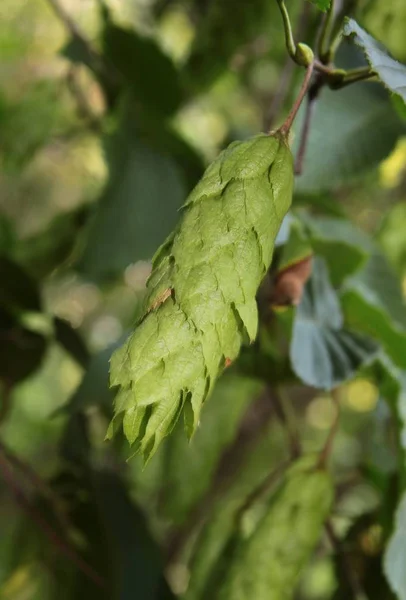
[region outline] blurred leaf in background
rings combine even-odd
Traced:
[[[139,456],[131,457],[122,434],[107,444],[104,440],[116,390],[108,388],[110,354],[124,343],[141,314],[153,254],[177,224],[179,210],[206,167],[228,143],[279,127],[296,99],[304,72],[288,54],[280,1],[178,0],[1,0],[0,13],[0,597],[9,600],[43,600],[87,598],[161,600],[219,598],[229,600],[393,600],[406,598],[404,535],[406,468],[406,171],[404,2],[295,0],[286,2],[295,44],[306,42],[317,56],[310,92],[293,126],[291,140],[298,170],[292,207],[277,237],[274,259],[257,295],[260,323],[257,339],[227,368],[204,405],[196,433],[189,442],[180,423],[164,441],[146,470]],[[379,76],[371,78],[368,62]]]

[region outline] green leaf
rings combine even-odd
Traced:
[[[154,256],[152,274],[148,283],[147,312],[123,347],[114,353],[111,360],[111,385],[120,387],[115,404],[115,418],[108,435],[112,435],[117,424],[123,421],[124,431],[130,443],[140,449],[146,459],[152,455],[162,440],[173,428],[183,407],[187,431],[190,437],[196,427],[202,405],[224,367],[235,360],[244,340],[254,340],[257,331],[258,319],[255,295],[272,259],[275,238],[291,202],[293,179],[292,157],[284,139],[277,136],[260,135],[247,141],[233,143],[210,165],[184,205],[181,223]]]
[[[95,497],[103,527],[103,534],[106,538],[108,550],[113,556],[115,587],[117,598],[124,600],[131,600],[135,598],[157,600],[175,600],[163,576],[163,561],[157,546],[148,530],[144,514],[136,508],[130,499],[123,483],[116,474],[105,472],[97,473],[93,474],[93,481]]]
[[[13,311],[41,311],[41,300],[39,291],[35,282],[21,267],[11,260],[3,256],[0,259],[0,279],[3,283],[0,288],[0,306]],[[7,281],[7,285],[3,284]]]
[[[399,447],[403,449],[403,465],[401,465],[401,475],[404,477],[406,473],[406,371],[397,367],[386,353],[381,351],[376,358],[366,370],[367,375],[372,377],[379,388],[381,395],[388,403],[397,420],[399,443]]]
[[[23,266],[31,275],[37,278],[43,278],[69,259],[74,249],[81,231],[88,218],[90,210],[88,206],[82,206],[71,212],[58,215],[50,222],[44,230],[34,235],[22,240],[18,240],[13,251],[13,256],[17,262]]]
[[[330,389],[351,378],[361,365],[372,358],[377,350],[377,345],[368,338],[357,333],[344,328],[343,317],[338,297],[331,285],[324,261],[317,257],[313,261],[313,268],[312,275],[306,286],[302,300],[296,311],[290,348],[290,356],[292,367],[299,378],[307,384],[317,388]]]
[[[303,167],[303,174],[296,178],[295,187],[299,193],[317,193],[323,190],[330,190],[360,178],[366,172],[375,168],[391,152],[400,136],[406,130],[385,91],[378,84],[368,83],[360,83],[355,86],[350,86],[338,91],[323,89],[319,99],[311,129]],[[302,108],[297,119],[295,130],[294,150],[297,151],[304,117],[304,108]]]
[[[178,211],[189,189],[185,175],[176,158],[164,147],[159,147],[142,136],[132,120],[132,114],[124,110],[118,129],[108,141],[108,159],[110,171],[109,180],[102,196],[95,216],[90,228],[86,246],[78,268],[91,278],[100,279],[118,276],[130,263],[151,258],[157,246],[163,242],[178,220]]]
[[[86,368],[90,359],[90,355],[85,343],[77,331],[66,321],[55,316],[54,320],[55,338],[61,345],[82,367]]]
[[[315,253],[323,257],[328,265],[329,274],[332,284],[338,288],[346,278],[358,271],[366,261],[374,245],[367,235],[351,223],[348,219],[340,218],[314,216],[304,213],[300,213],[300,218],[308,230],[311,244]]]
[[[191,84],[198,88],[209,85],[215,81],[224,71],[228,70],[230,61],[239,48],[254,41],[261,33],[266,31],[269,36],[273,23],[277,23],[276,32],[282,31],[282,26],[279,20],[278,7],[268,0],[251,0],[251,2],[238,2],[231,5],[223,0],[214,0],[209,3],[202,19],[197,28],[197,34],[192,47],[190,56],[185,68],[186,77]],[[276,39],[274,34],[271,39]]]
[[[328,10],[330,8],[331,0],[310,0],[311,3],[315,5],[318,9],[324,12]]]
[[[185,437],[182,429],[178,426],[168,440],[164,448],[165,460],[165,467],[162,475],[163,480],[161,496],[164,516],[176,522],[182,522],[192,507],[209,486],[220,456],[224,449],[233,441],[242,416],[249,404],[260,391],[262,386],[258,381],[240,376],[226,374],[216,383],[211,400],[203,406],[200,426],[189,443]]]
[[[384,571],[387,579],[394,593],[396,593],[399,600],[406,600],[406,573],[404,567],[406,560],[406,494],[404,494],[396,513],[396,520],[394,530],[387,546],[384,558]]]
[[[218,591],[219,570],[221,580],[223,564],[229,540],[233,537],[236,528],[237,518],[245,503],[247,498],[258,488],[274,469],[278,469],[281,461],[285,458],[283,449],[285,434],[281,427],[272,420],[271,424],[266,424],[252,441],[252,445],[246,448],[246,454],[241,462],[236,465],[228,465],[233,477],[231,485],[215,504],[212,510],[208,507],[206,511],[206,521],[197,541],[190,566],[191,575],[190,582],[186,595],[186,600],[203,600],[214,596]]]
[[[10,256],[14,249],[15,243],[15,234],[13,226],[10,219],[5,216],[6,215],[0,214],[0,256]]]
[[[343,309],[345,314],[346,321],[350,327],[366,333],[379,341],[393,361],[402,368],[406,368],[406,310],[401,293],[398,279],[383,255],[376,251],[368,261],[363,269],[346,281],[341,297]]]
[[[307,457],[289,469],[279,490],[272,496],[265,513],[256,526],[252,534],[238,543],[232,554],[231,560],[218,593],[213,596],[217,600],[229,600],[252,599],[265,600],[271,597],[277,600],[291,600],[294,596],[297,580],[301,571],[308,561],[322,533],[324,522],[330,511],[334,495],[333,484],[328,474],[320,470],[316,470]]]
[[[2,341],[0,345],[0,379],[7,381],[12,384],[19,382],[31,375],[40,366],[45,354],[47,346],[47,340],[45,336],[22,325],[18,318],[10,311],[0,307],[0,338]]]
[[[131,89],[137,104],[142,110],[163,116],[170,116],[178,109],[183,99],[183,94],[180,83],[179,74],[173,62],[159,47],[153,39],[138,35],[135,31],[118,27],[109,20],[107,20],[103,34],[103,47],[104,55],[107,60],[120,75],[125,86]]]
[[[382,2],[379,0],[374,0],[368,3],[363,7],[362,16],[362,21],[366,28],[375,38],[385,40],[385,45],[388,46],[392,54],[399,57],[402,61],[406,59],[406,49],[404,41],[404,33],[406,26],[406,5],[403,0],[391,0],[391,2]]]
[[[309,243],[308,238],[300,222],[292,219],[290,224],[289,237],[282,249],[281,256],[278,266],[278,271],[282,271],[312,255],[312,249]]]
[[[110,412],[112,402],[114,395],[112,391],[109,387],[109,360],[113,351],[123,343],[127,337],[125,333],[118,341],[101,352],[92,356],[80,385],[71,398],[66,408],[70,412],[79,412],[93,406],[98,407],[105,411]]]
[[[34,85],[26,91],[21,99],[13,102],[0,95],[0,125],[2,133],[0,143],[0,163],[5,170],[15,171],[24,167],[45,144],[52,134],[61,115],[60,103],[58,101],[58,89],[56,83],[49,81],[43,81]]]
[[[370,66],[387,88],[392,92],[400,96],[406,104],[406,66],[400,63],[390,56],[386,48],[358,25],[353,19],[347,18],[343,31],[344,35],[352,38],[355,43],[362,49],[367,60]]]
[[[400,203],[394,206],[387,214],[378,235],[378,239],[386,255],[389,259],[400,275],[406,274],[406,238],[405,234],[406,228],[406,204]]]

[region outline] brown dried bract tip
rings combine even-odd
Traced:
[[[168,288],[156,299],[150,307],[149,306],[148,312],[155,310],[167,300],[172,294],[172,288]]]
[[[281,306],[297,306],[302,299],[304,287],[311,274],[312,266],[312,257],[310,254],[308,257],[286,268],[277,274],[273,291],[271,297],[271,305],[276,307]]]

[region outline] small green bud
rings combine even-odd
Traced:
[[[296,47],[295,60],[299,65],[306,67],[310,66],[314,60],[314,54],[311,48],[307,45],[303,43],[298,43]]]

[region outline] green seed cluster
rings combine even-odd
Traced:
[[[115,402],[115,415],[108,432],[110,438],[122,421],[125,435],[146,460],[153,454],[164,436],[171,432],[183,408],[187,432],[190,437],[197,426],[202,405],[222,370],[236,358],[243,342],[255,340],[258,322],[256,292],[271,262],[276,234],[291,204],[293,181],[292,156],[283,135],[258,135],[247,141],[233,143],[209,166],[182,209],[182,217],[177,228],[154,256],[152,273],[147,285],[148,291],[146,312],[125,344],[114,353],[111,359],[111,386],[120,386]]]

